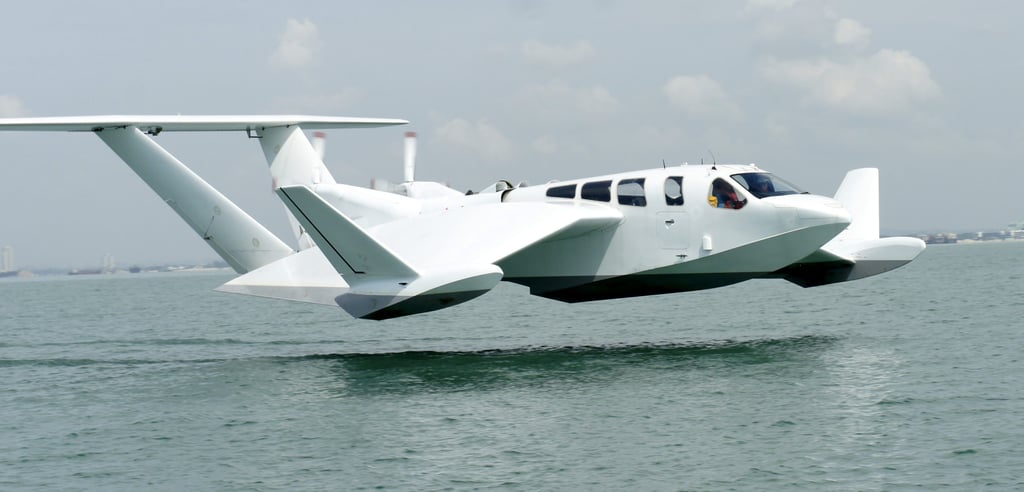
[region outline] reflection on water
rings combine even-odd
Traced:
[[[427,351],[369,354],[331,354],[275,359],[279,362],[291,363],[311,360],[328,362],[331,371],[344,382],[345,393],[373,393],[481,390],[551,383],[578,384],[622,377],[624,372],[655,371],[697,371],[805,360],[817,364],[822,354],[840,339],[830,336],[802,336],[798,337],[741,341],[728,340],[708,342],[597,346],[527,347],[517,349],[449,352]]]

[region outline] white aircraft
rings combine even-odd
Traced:
[[[879,238],[878,170],[870,168],[849,171],[834,198],[809,194],[754,165],[689,165],[660,168],[530,186],[515,186],[503,181],[480,193],[464,194],[437,183],[413,181],[411,158],[406,159],[406,180],[399,194],[337,183],[322,161],[322,137],[311,142],[302,131],[406,124],[405,120],[312,116],[91,116],[0,119],[0,130],[94,132],[180,215],[240,276],[219,287],[219,291],[340,306],[353,317],[380,320],[446,308],[477,297],[504,280],[528,286],[533,295],[572,302],[672,293],[719,287],[755,278],[782,278],[806,287],[859,279],[894,269],[913,260],[926,247],[920,239],[904,237]],[[267,159],[277,194],[292,214],[297,247],[287,245],[151,139],[165,131],[238,131],[258,140]]]

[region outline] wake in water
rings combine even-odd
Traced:
[[[391,361],[398,365],[406,363],[429,363],[436,360],[460,360],[519,359],[525,361],[553,359],[578,359],[592,357],[610,358],[653,357],[676,357],[710,355],[755,354],[782,350],[789,351],[812,350],[825,347],[837,341],[840,337],[820,335],[743,340],[733,340],[596,345],[564,346],[533,346],[503,349],[488,349],[476,351],[411,351],[380,353],[348,353],[311,355],[303,358],[320,359],[332,359],[350,361]]]
[[[651,343],[597,346],[527,347],[494,350],[466,351],[414,351],[383,353],[356,353],[312,355],[293,358],[274,358],[278,362],[289,364],[306,361],[324,361],[345,383],[345,393],[376,393],[507,389],[523,385],[571,384],[575,385],[633,377],[646,372],[654,373],[717,370],[728,371],[736,367],[790,361],[820,363],[820,355],[836,343],[840,338],[825,336],[803,336],[796,337],[742,341],[729,340],[691,343]]]
[[[739,341],[735,340],[572,346],[537,346],[471,351],[414,351],[367,353],[333,353],[290,355],[245,355],[254,351],[266,354],[265,345],[279,347],[289,344],[300,351],[306,344],[299,342],[277,342],[252,343],[213,339],[204,345],[195,339],[150,341],[146,354],[157,357],[124,358],[120,356],[133,350],[122,341],[111,341],[98,355],[118,354],[114,358],[90,357],[0,359],[0,367],[33,366],[57,370],[86,368],[103,373],[106,369],[160,371],[202,371],[243,378],[251,384],[264,384],[260,377],[276,377],[277,372],[306,374],[338,396],[398,394],[509,389],[549,386],[604,384],[624,379],[664,377],[666,373],[680,376],[721,375],[753,365],[783,363],[820,364],[822,355],[840,339],[829,336],[800,336]],[[182,357],[181,348],[197,351],[196,355],[225,350],[226,346],[232,351],[224,357]]]
[[[309,360],[330,360],[375,367],[396,367],[431,365],[440,362],[457,364],[488,363],[497,361],[514,362],[518,365],[528,366],[594,358],[617,359],[672,358],[731,355],[740,356],[764,356],[779,352],[810,351],[825,348],[841,338],[833,336],[810,335],[804,336],[760,339],[739,341],[735,340],[568,346],[536,346],[468,351],[411,351],[368,353],[337,353],[290,356],[260,356],[248,358],[271,361],[290,362]],[[100,340],[12,345],[4,344],[1,349],[88,346],[100,346],[108,348],[138,346],[290,346],[337,344],[337,340],[311,341],[306,340],[250,341],[235,339],[216,339],[191,338],[187,339],[113,340]],[[107,359],[51,358],[30,359],[0,358],[0,367],[31,364],[67,366],[101,364],[211,363],[245,359],[245,357],[227,357],[196,359],[179,358],[165,359]]]

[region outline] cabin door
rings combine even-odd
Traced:
[[[689,219],[687,213],[674,211],[670,212],[657,212],[657,222],[656,226],[658,244],[661,249],[678,250],[686,250],[689,246]]]

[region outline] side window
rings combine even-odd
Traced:
[[[581,194],[582,199],[610,202],[611,198],[611,194],[610,190],[611,186],[611,181],[601,181],[597,182],[592,182],[583,184]]]
[[[623,205],[638,206],[646,206],[646,200],[644,188],[645,178],[636,178],[634,179],[624,179],[618,182],[617,191],[618,203]]]
[[[710,189],[708,199],[709,204],[713,207],[719,208],[740,209],[746,204],[746,199],[741,197],[730,184],[721,178],[717,178],[713,182]]]
[[[576,190],[577,185],[573,184],[569,185],[554,186],[548,189],[546,193],[546,197],[562,198],[566,198],[570,199],[575,198]]]
[[[679,205],[683,205],[684,201],[682,191],[682,184],[683,178],[680,176],[672,176],[665,179],[664,188],[666,204],[675,206]]]

